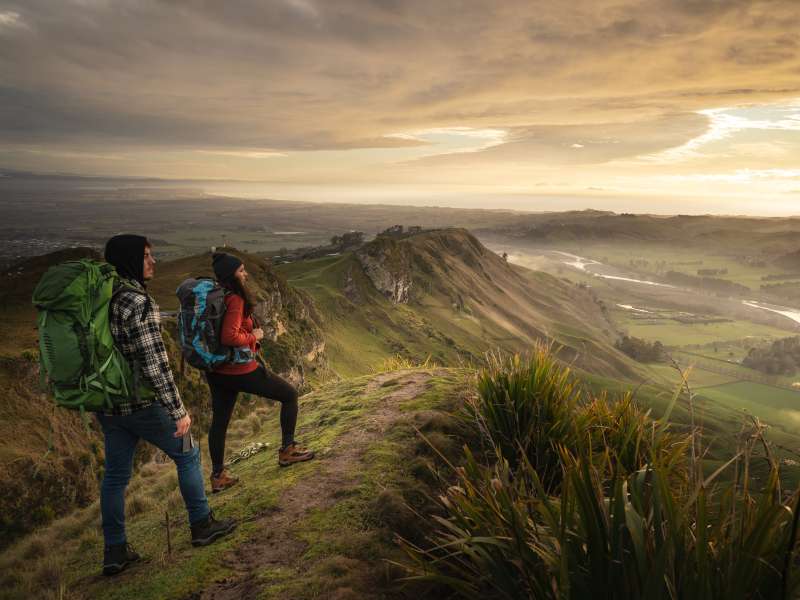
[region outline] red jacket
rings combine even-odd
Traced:
[[[226,312],[223,320],[220,340],[223,345],[232,347],[249,346],[255,356],[259,345],[253,333],[254,326],[252,318],[244,314],[245,303],[241,296],[232,293],[225,296]],[[232,363],[224,363],[213,370],[217,373],[231,375],[241,375],[249,373],[257,369],[259,365],[255,359],[247,363],[236,364]]]

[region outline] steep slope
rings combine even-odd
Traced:
[[[91,501],[97,496],[98,488],[96,474],[102,462],[102,440],[96,432],[87,430],[76,412],[57,409],[39,388],[38,364],[24,358],[1,358],[0,363],[0,549],[11,542],[15,537],[28,531]]]
[[[536,273],[511,265],[485,247],[464,229],[446,229],[402,237],[380,236],[354,253],[279,266],[293,285],[310,292],[319,308],[332,367],[343,376],[361,373],[393,355],[421,363],[427,356],[444,365],[478,361],[486,351],[494,349],[523,350],[536,340],[549,339],[563,346],[562,356],[589,370],[613,376],[631,376],[637,368],[613,348],[613,329],[589,291],[542,273]]]

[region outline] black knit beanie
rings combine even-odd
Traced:
[[[243,264],[241,260],[234,256],[224,253],[215,253],[212,258],[213,270],[218,281],[223,282],[230,281],[239,267]]]
[[[144,255],[145,249],[148,244],[147,238],[138,235],[125,234],[115,236],[108,240],[105,247],[105,260],[116,268],[117,272],[121,277],[135,280],[145,286],[143,270]]]

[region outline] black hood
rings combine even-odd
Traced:
[[[135,280],[145,286],[143,270],[144,256],[145,249],[148,244],[147,239],[143,236],[128,234],[113,236],[105,245],[105,260],[115,267],[121,277]]]

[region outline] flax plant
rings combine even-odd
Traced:
[[[738,452],[706,479],[694,477],[700,471],[691,460],[695,431],[685,435],[670,433],[665,419],[655,422],[627,396],[612,404],[605,396],[584,401],[561,367],[545,349],[537,348],[529,358],[497,359],[479,375],[479,399],[469,409],[494,451],[493,460],[482,461],[466,447],[463,466],[450,465],[454,479],[439,498],[443,514],[430,517],[430,539],[424,547],[400,540],[410,560],[405,565],[409,578],[434,582],[451,591],[453,597],[518,599],[713,600],[787,599],[800,597],[800,578],[797,546],[799,495],[782,495],[778,467],[757,420],[743,434]],[[749,474],[750,462],[762,447],[770,470],[766,482],[754,491]],[[723,473],[731,475],[725,482],[718,481]]]
[[[574,420],[580,395],[579,384],[571,378],[569,370],[548,359],[549,347],[538,344],[528,356],[513,355],[507,358],[497,353],[487,355],[487,366],[477,373],[477,396],[467,403],[467,413],[477,424],[491,444],[498,447],[499,451],[513,470],[527,457],[548,489],[557,485],[562,475],[558,455],[558,445],[571,446],[577,443],[577,429]]]

